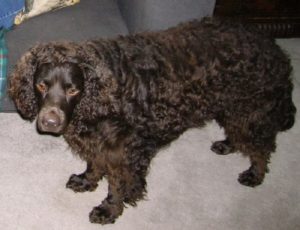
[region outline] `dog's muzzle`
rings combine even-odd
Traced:
[[[62,133],[65,128],[66,124],[66,117],[64,112],[60,109],[56,107],[44,107],[39,113],[37,120],[37,126],[39,131],[49,133],[58,134]]]

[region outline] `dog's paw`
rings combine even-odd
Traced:
[[[211,149],[214,152],[219,155],[226,155],[232,153],[233,149],[230,145],[228,141],[226,140],[222,140],[224,141],[217,141],[212,144]]]
[[[89,180],[85,178],[84,174],[78,175],[73,174],[69,179],[69,180],[66,185],[67,188],[71,189],[75,192],[81,192],[90,191],[94,191],[97,187],[97,183],[90,182]]]
[[[103,204],[101,205],[96,207],[95,206],[91,212],[90,211],[89,218],[91,223],[96,223],[104,225],[105,224],[111,224],[115,222],[115,221],[122,213],[123,208],[113,205],[103,205]]]
[[[260,185],[263,181],[263,176],[258,174],[256,170],[252,168],[249,169],[245,171],[240,174],[238,180],[241,184],[246,186],[253,187]]]

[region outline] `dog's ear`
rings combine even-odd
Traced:
[[[38,46],[36,46],[23,55],[19,61],[16,65],[12,73],[9,77],[8,86],[8,93],[11,99],[14,101],[16,108],[23,118],[28,120],[33,121],[37,114],[38,107],[37,106],[37,101],[34,92],[34,75],[36,71],[38,63],[38,59],[36,53],[37,55]]]

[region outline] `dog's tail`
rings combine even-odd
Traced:
[[[280,129],[279,131],[284,131],[289,129],[294,125],[295,119],[296,108],[291,99],[288,101],[286,101],[286,104],[282,106],[282,108],[283,112],[284,112],[282,117],[281,117],[279,125]]]
[[[278,124],[279,131],[284,131],[290,129],[294,124],[295,120],[296,108],[292,100],[291,92],[289,89],[289,92],[286,92],[283,98],[283,100],[280,100],[276,107],[277,124]]]
[[[274,116],[273,122],[276,124],[277,122],[277,127],[278,131],[284,131],[290,129],[294,124],[295,120],[296,108],[292,100],[293,84],[292,74],[293,70],[288,57],[281,49],[279,49],[277,55],[278,62],[282,64],[277,66],[276,71],[277,74],[273,75],[274,83],[275,88],[273,90],[272,96],[272,100],[277,102],[273,106],[273,110],[271,114]]]

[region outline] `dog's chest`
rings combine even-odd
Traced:
[[[82,135],[75,132],[75,128],[73,125],[69,125],[69,126],[64,136],[65,139],[71,149],[73,153],[77,155],[84,160],[90,159],[91,158],[95,155],[96,151],[100,152],[104,145],[104,141],[99,138],[92,137],[91,135]]]
[[[80,156],[84,160],[92,159],[100,155],[104,155],[109,152],[114,152],[120,145],[123,141],[122,135],[120,133],[120,129],[114,124],[108,121],[100,122],[96,125],[92,126],[95,128],[89,132],[83,133],[79,133],[75,132],[76,126],[70,124],[66,131],[64,135],[65,140],[69,145],[73,153]]]

